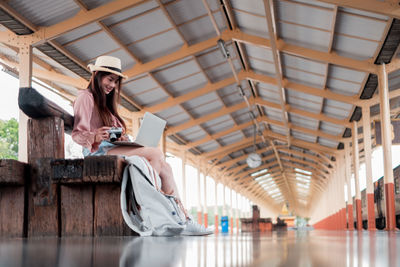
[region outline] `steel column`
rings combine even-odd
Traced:
[[[208,216],[207,199],[207,178],[204,174],[203,179],[204,177],[203,185],[204,183],[204,191],[203,189],[204,197],[204,203],[203,207],[204,219],[204,223],[205,227],[208,227]]]
[[[353,206],[353,202],[351,190],[351,172],[350,151],[350,143],[349,141],[345,141],[345,157],[346,175],[347,191],[348,199],[347,204],[348,224],[348,229],[350,230],[354,230],[354,223]]]
[[[197,182],[198,190],[197,213],[198,223],[201,224],[202,224],[202,213],[201,196],[201,179],[200,175],[201,173],[199,168],[197,168]]]
[[[376,230],[375,218],[374,199],[374,192],[372,178],[371,144],[371,132],[370,111],[370,107],[365,105],[362,109],[363,134],[364,146],[365,159],[366,173],[366,187],[367,185],[366,192],[367,207],[368,221],[368,230]]]
[[[215,219],[214,223],[215,227],[215,233],[218,233],[218,218],[219,220],[218,211],[218,191],[217,193],[218,184],[216,180],[215,183],[215,204],[214,209]]]
[[[361,195],[359,183],[359,152],[358,139],[358,135],[357,122],[353,121],[352,133],[353,141],[352,140],[353,146],[353,159],[355,186],[355,198],[356,212],[357,228],[358,230],[362,230],[362,221],[361,200]]]
[[[391,137],[391,133],[393,130],[390,120],[390,110],[388,93],[388,77],[385,68],[385,64],[382,64],[379,69],[378,80],[379,89],[380,105],[381,122],[382,136],[382,140],[384,163],[384,176],[386,207],[386,230],[396,230],[395,211],[395,205],[394,184],[392,162]]]
[[[184,205],[188,208],[187,198],[186,181],[186,151],[183,155],[182,162],[182,198]]]
[[[233,232],[233,189],[230,189],[230,231],[232,235]]]

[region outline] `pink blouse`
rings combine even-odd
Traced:
[[[79,92],[77,97],[74,103],[74,127],[71,135],[73,140],[77,143],[87,148],[92,152],[94,152],[98,150],[100,142],[95,142],[95,131],[99,128],[103,127],[104,125],[98,112],[94,104],[94,99],[92,93],[87,89]],[[113,127],[123,127],[120,121],[114,116],[112,116],[113,120]]]

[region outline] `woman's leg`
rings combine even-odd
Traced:
[[[119,146],[109,150],[106,155],[117,155],[132,156],[134,155],[141,156],[147,159],[152,166],[159,175],[161,179],[162,183],[162,191],[167,194],[176,196],[180,199],[176,184],[174,180],[172,169],[168,163],[166,163],[163,153],[158,148],[146,147],[141,147],[137,148],[126,146]]]

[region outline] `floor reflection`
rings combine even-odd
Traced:
[[[11,239],[0,238],[0,266],[168,266],[188,267],[197,266],[344,266],[400,266],[400,256],[398,252],[400,233],[379,231],[374,232],[362,231],[282,231],[283,232],[255,233],[223,234],[200,237],[112,237],[90,238],[86,237]]]

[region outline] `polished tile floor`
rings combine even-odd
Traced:
[[[0,238],[0,266],[149,266],[183,266],[187,267],[198,266],[333,266],[337,267],[346,266],[400,266],[400,232],[392,232],[378,231],[374,232],[362,231],[299,231],[289,230],[287,231],[257,234],[243,233],[229,235],[223,234],[200,237],[112,237],[90,238],[46,238],[14,239]]]

